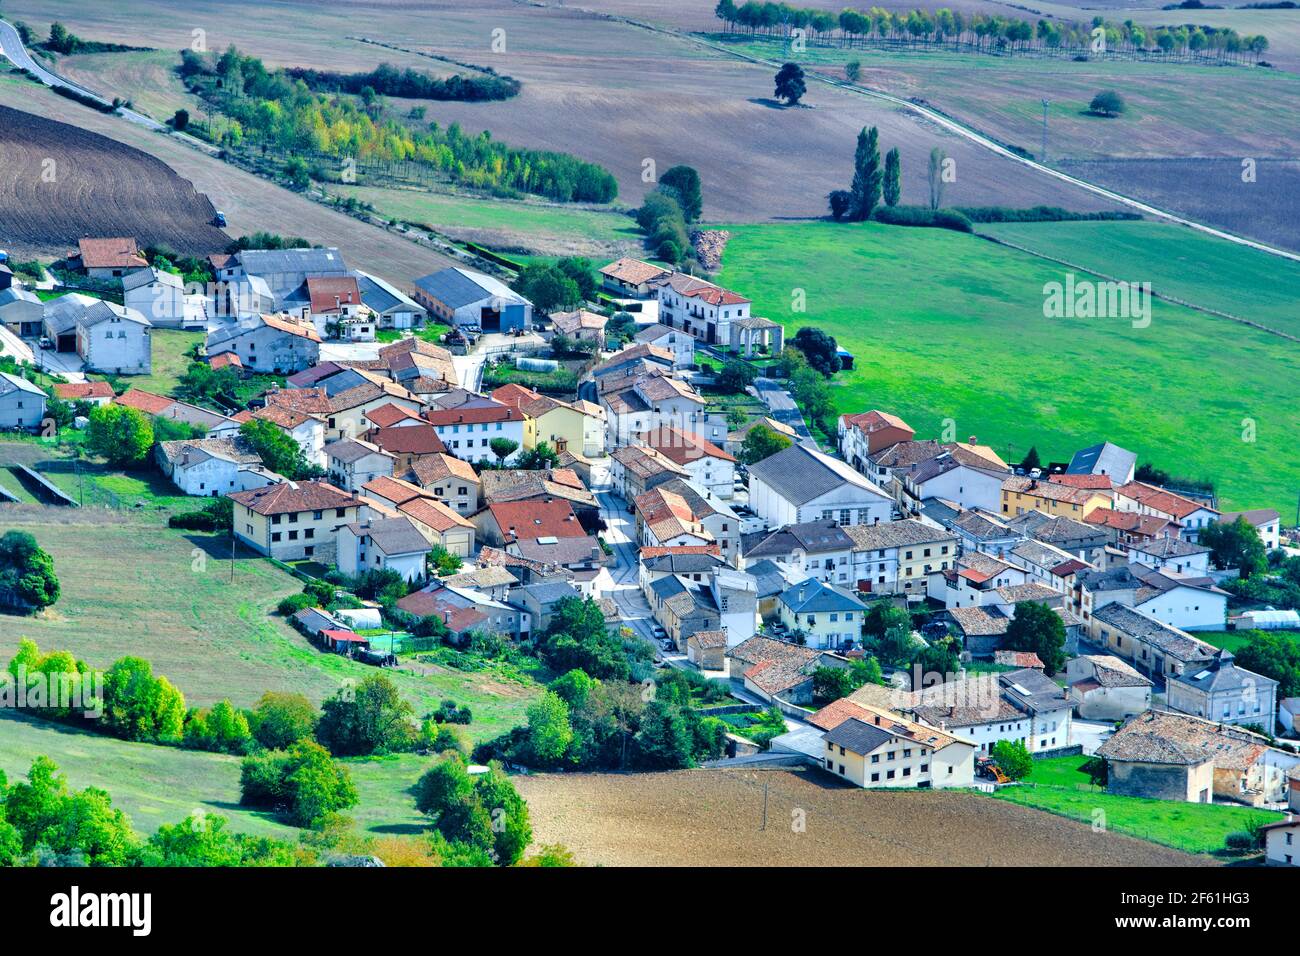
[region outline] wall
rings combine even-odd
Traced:
[[[1108,792],[1119,795],[1191,802],[1211,802],[1214,784],[1212,759],[1193,767],[1159,764],[1147,764],[1108,760]]]

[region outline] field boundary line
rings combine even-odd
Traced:
[[[1300,343],[1300,337],[1265,325],[1259,322],[1158,291],[1153,287],[1150,294],[1154,298],[1220,318],[1235,322],[1290,341]],[[975,232],[974,235],[984,240],[1048,261],[1113,282],[1127,281],[1089,267],[1050,255],[986,233]]]
[[[999,144],[987,134],[979,131],[930,107],[923,107],[908,100],[870,87],[838,80],[819,72],[814,68],[806,74],[820,83],[867,98],[875,98],[918,115],[996,154],[1056,179],[1144,213],[1176,223],[1224,240],[1256,249],[1272,255],[1300,262],[1300,255],[1194,221],[1028,159]],[[623,23],[691,43],[731,58],[771,68],[779,68],[780,62],[735,50],[688,32],[581,7],[558,7],[542,0],[514,0],[524,5],[581,12],[599,19]]]

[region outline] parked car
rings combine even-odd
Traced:
[[[223,212],[217,211],[214,216],[212,221],[214,226],[222,228],[227,226],[227,220]]]
[[[49,350],[54,348],[52,341],[46,336],[41,336],[39,343],[39,347],[43,350]]]

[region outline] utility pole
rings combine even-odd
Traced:
[[[1048,160],[1047,148],[1048,126],[1048,108],[1050,104],[1048,98],[1042,98],[1041,102],[1043,107],[1042,136],[1041,157],[1040,162],[1046,164]]]

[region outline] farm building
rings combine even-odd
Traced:
[[[1069,694],[1080,718],[1088,720],[1119,720],[1149,710],[1153,683],[1125,662],[1112,655],[1081,655],[1067,661],[1066,676]]]
[[[326,482],[289,482],[228,494],[234,503],[233,530],[235,537],[259,553],[282,560],[312,558],[328,563],[333,560],[336,550],[335,532],[342,525],[355,522],[364,503],[359,497],[347,493]]]
[[[43,303],[34,293],[18,285],[13,285],[0,291],[0,324],[22,339],[41,336],[45,312]]]
[[[54,385],[55,396],[61,400],[69,402],[75,402],[84,401],[96,406],[106,404],[112,401],[115,396],[111,385],[104,381],[89,381],[77,383],[58,383]]]
[[[362,302],[378,316],[379,327],[383,329],[408,329],[423,324],[427,317],[427,311],[411,298],[383,279],[355,269],[349,274],[357,280]]]
[[[208,318],[208,299],[200,294],[186,294],[184,281],[181,276],[153,268],[132,272],[123,278],[124,304],[147,318],[154,327],[175,328],[205,328]]]
[[[1241,630],[1248,629],[1271,630],[1300,630],[1300,613],[1295,610],[1286,610],[1265,609],[1245,611],[1237,620],[1237,628]]]
[[[309,276],[347,276],[348,269],[338,248],[309,248],[305,249],[260,250],[242,250],[231,255],[217,270],[217,280],[239,280],[249,277],[258,277],[264,282],[277,307],[301,287]]]
[[[0,372],[0,429],[37,429],[45,416],[47,400],[45,393],[36,385],[16,375]]]
[[[493,277],[461,267],[450,267],[415,280],[415,300],[433,316],[452,326],[477,326],[485,332],[525,331],[531,328],[533,304]]]
[[[44,302],[43,334],[50,340],[57,352],[66,353],[77,352],[77,323],[87,309],[101,300],[79,293],[69,293]]]
[[[605,343],[605,327],[608,322],[608,317],[586,309],[579,309],[571,312],[553,312],[550,317],[556,334],[566,336],[577,341],[593,342],[602,349]]]
[[[659,266],[629,257],[622,257],[599,269],[605,289],[614,295],[641,298],[652,297],[655,293],[652,283],[669,277],[672,272]]]
[[[147,269],[149,264],[142,256],[135,237],[117,237],[113,238],[83,238],[78,241],[78,249],[67,256],[68,266],[92,278],[103,279],[121,278],[137,271]]]

